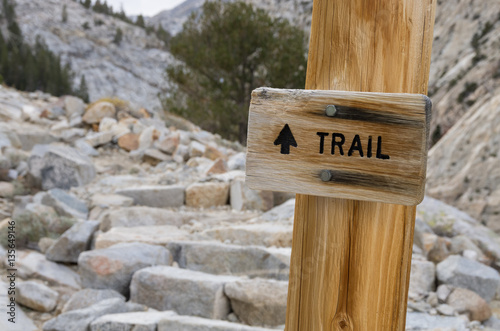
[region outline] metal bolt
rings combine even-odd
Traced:
[[[337,111],[337,109],[335,105],[328,105],[325,110],[325,114],[330,117],[334,117],[336,115]]]
[[[320,177],[323,182],[327,182],[331,180],[332,179],[332,175],[331,171],[327,170],[322,170],[320,174]]]

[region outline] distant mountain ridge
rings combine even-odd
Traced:
[[[16,9],[19,25],[28,43],[34,43],[38,35],[44,41],[53,52],[60,55],[63,62],[69,62],[75,74],[74,85],[78,87],[81,77],[85,75],[88,86],[91,101],[104,97],[116,96],[152,110],[159,110],[161,105],[157,95],[167,91],[169,85],[165,76],[165,69],[174,59],[169,52],[164,50],[164,44],[152,33],[148,35],[144,29],[124,22],[116,18],[107,15],[96,13],[71,0],[16,0]],[[119,28],[123,33],[123,41],[118,45],[112,42]],[[68,18],[66,23],[62,22],[62,9],[65,4],[67,8]]]

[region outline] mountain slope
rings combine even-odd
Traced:
[[[88,10],[76,2],[69,0],[16,0],[16,10],[19,24],[27,41],[33,44],[39,35],[52,51],[61,56],[63,62],[69,62],[75,74],[74,83],[77,87],[82,76],[85,75],[89,89],[90,99],[95,100],[103,97],[116,96],[128,100],[137,105],[145,106],[152,110],[157,110],[160,106],[157,94],[164,91],[168,88],[168,83],[165,79],[165,67],[174,60],[169,53],[162,49],[163,45],[153,34],[147,35],[144,29],[126,23],[118,19]],[[118,28],[123,31],[123,41],[118,45],[112,42]],[[68,19],[67,23],[63,23],[61,18],[63,5],[67,5]],[[88,24],[88,30],[82,27]]]

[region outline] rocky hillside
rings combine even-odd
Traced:
[[[287,19],[294,24],[298,26],[303,27],[306,31],[310,30],[312,7],[313,0],[284,0],[280,1],[272,0],[245,0],[245,2],[251,3],[259,8],[266,10],[276,17],[279,17]],[[148,23],[156,26],[160,24],[173,35],[177,34],[182,28],[182,26],[191,13],[199,10],[206,0],[187,0],[171,10],[166,10],[148,19]]]
[[[6,251],[9,226],[15,225],[17,250],[14,265],[17,270],[16,286],[17,326],[22,330],[66,331],[69,324],[76,330],[100,331],[137,328],[163,331],[174,330],[257,331],[283,330],[285,315],[293,226],[294,202],[290,195],[249,190],[244,181],[245,155],[242,146],[221,139],[180,118],[169,118],[164,122],[122,100],[108,99],[89,105],[74,97],[57,98],[43,93],[24,93],[2,86],[0,94],[0,258],[5,267],[0,270],[0,306],[7,307]],[[498,330],[500,326],[500,274],[500,237],[466,214],[437,200],[426,198],[417,211],[406,330]],[[1,318],[0,330],[12,330],[6,319]]]
[[[172,56],[163,49],[163,43],[152,34],[147,35],[144,29],[126,23],[118,19],[86,9],[78,3],[70,0],[46,0],[42,1],[22,0],[16,0],[16,11],[19,24],[24,35],[28,42],[34,43],[38,36],[46,43],[53,52],[60,55],[64,63],[69,62],[76,75],[73,82],[77,88],[82,76],[85,75],[91,100],[96,100],[103,97],[118,96],[150,110],[156,110],[160,108],[160,104],[157,94],[168,90],[168,84],[165,80],[165,67],[173,61]],[[113,42],[117,29],[121,29],[123,33],[123,41],[118,45]],[[67,5],[67,13],[68,19],[66,23],[62,23],[62,15],[63,5]]]

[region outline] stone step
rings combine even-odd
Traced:
[[[182,268],[218,275],[229,275],[268,278],[272,278],[280,280],[288,280],[291,252],[291,248],[268,248],[261,246],[245,246],[229,245],[216,242],[203,242],[184,241],[180,242],[173,242],[167,245],[175,260],[179,265]]]
[[[130,289],[131,291],[131,301],[147,305],[152,308],[163,311],[168,310],[173,310],[180,314],[197,316],[214,319],[226,319],[230,311],[230,303],[228,298],[224,293],[224,287],[227,283],[239,280],[240,278],[232,276],[222,276],[214,275],[183,269],[165,266],[156,266],[137,271],[133,277]]]
[[[161,321],[177,315],[174,311],[169,311],[160,312],[154,311],[148,311],[146,312],[138,312],[124,313],[105,315],[92,322],[90,326],[90,331],[105,331],[124,330],[157,331],[158,323]]]
[[[161,208],[176,207],[184,206],[185,194],[185,187],[177,185],[157,185],[153,186],[141,186],[128,188],[117,191],[115,193],[133,198],[136,205],[138,205]]]
[[[113,228],[118,227],[128,227],[151,226],[171,225],[172,226],[181,226],[187,218],[178,212],[176,212],[164,209],[140,206],[134,207],[120,208],[107,211],[100,217],[101,223],[100,230],[104,231],[108,231]]]
[[[139,243],[124,243],[112,246],[108,248],[89,251],[80,254],[78,262],[82,285],[86,288],[103,289],[112,289],[124,295],[128,295],[130,282],[134,273],[138,270],[155,265],[171,265],[172,259],[170,252],[164,247]]]
[[[271,223],[257,223],[253,224],[249,224],[220,227],[215,228],[204,231],[204,235],[208,237],[222,242],[240,245],[254,245],[270,247],[270,246],[283,247],[291,247],[292,243],[293,228],[293,224]]]
[[[136,242],[155,245],[166,245],[170,242],[189,239],[189,233],[174,226],[168,225],[163,225],[161,226],[143,226],[130,228],[128,227],[117,227],[113,228],[107,232],[97,234],[95,241],[95,248],[99,249],[102,248],[106,248],[119,243],[129,243]]]
[[[189,316],[177,316],[173,315],[166,318],[158,323],[158,331],[172,331],[176,330],[189,331],[270,331],[283,330],[283,327],[275,329],[262,328],[258,327],[253,327],[231,322],[215,320]]]

